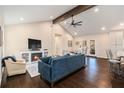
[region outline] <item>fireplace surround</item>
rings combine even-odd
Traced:
[[[21,52],[21,58],[24,59],[25,59],[26,63],[26,67],[27,71],[30,75],[32,77],[38,76],[39,75],[38,70],[38,63],[40,59],[44,56],[43,53],[44,55],[43,51],[23,51],[25,52]]]
[[[26,52],[21,52],[21,58],[24,59],[25,59],[26,63],[29,64],[33,63],[34,62],[38,62],[43,56],[43,51],[24,51]]]
[[[31,53],[31,62],[35,62],[39,61],[42,57],[42,52],[40,53]]]

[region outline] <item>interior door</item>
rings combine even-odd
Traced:
[[[56,55],[60,55],[61,57],[62,53],[62,48],[63,50],[62,45],[63,47],[62,42],[62,36],[56,36],[55,39],[55,53]]]

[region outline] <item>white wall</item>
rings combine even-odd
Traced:
[[[2,75],[1,68],[2,70],[1,63],[1,59],[3,55],[3,48],[4,47],[0,46],[0,86],[1,84]],[[0,23],[1,29],[3,32],[3,21],[2,10],[0,8]]]
[[[42,42],[42,47],[43,49],[46,48],[48,49],[50,55],[54,54],[54,45],[55,41],[54,34],[57,33],[61,34],[62,36],[63,41],[62,42],[63,44],[62,49],[66,48],[67,50],[67,40],[73,39],[72,36],[71,36],[66,32],[65,31],[60,25],[52,25],[51,22],[38,22],[38,23],[22,24],[13,25],[5,26],[5,53],[6,57],[8,55],[17,55],[22,51],[27,51],[28,49],[28,38],[40,39]]]
[[[96,48],[96,56],[104,58],[106,58],[106,54],[105,50],[108,49],[109,45],[109,35],[106,33],[101,34],[89,35],[84,36],[73,39],[73,37],[65,31],[65,29],[58,24],[56,25],[52,25],[51,22],[39,22],[37,23],[23,24],[19,24],[15,25],[5,26],[5,55],[17,55],[22,51],[27,51],[28,49],[28,38],[40,39],[42,41],[42,45],[43,49],[46,48],[49,50],[49,54],[52,55],[56,53],[55,45],[56,41],[55,34],[57,34],[61,35],[61,38],[60,43],[59,41],[61,51],[64,50],[73,50],[73,48],[68,48],[68,43],[67,45],[68,40],[73,40],[74,42],[78,41],[87,40],[89,45],[89,41],[91,40],[95,40],[96,45],[95,50]],[[74,48],[75,50],[79,48],[80,47],[75,45]]]
[[[109,44],[109,37],[108,33],[102,33],[104,34],[100,34],[88,35],[76,38],[75,37],[75,42],[79,41],[82,42],[84,40],[86,40],[88,44],[88,55],[89,53],[90,43],[89,45],[90,41],[91,40],[95,40],[95,45],[96,55],[97,57],[106,58],[106,52],[105,52],[107,48],[108,50]],[[75,44],[75,50],[79,48],[79,44],[77,47]]]
[[[55,44],[54,43],[53,50],[55,48],[56,50],[54,50],[54,53],[56,53],[57,52],[57,49],[56,49],[56,43],[58,43],[59,44],[59,49],[61,50],[59,52],[60,53],[60,56],[63,53],[63,50],[68,50],[68,51],[72,51],[73,50],[73,47],[72,48],[68,47],[68,40],[72,40],[73,41],[73,37],[69,33],[67,33],[67,31],[65,31],[65,29],[61,26],[59,24],[53,26],[53,31],[55,32],[53,34],[55,35],[55,33],[61,35],[61,36],[57,37],[54,36],[54,42],[55,42]],[[60,52],[61,52],[61,53]]]
[[[122,55],[123,55],[124,47],[124,30],[120,29],[122,30],[117,29],[119,30],[116,30],[112,32],[109,33],[109,39],[110,41],[109,46],[111,49],[113,53],[113,56],[116,57]]]

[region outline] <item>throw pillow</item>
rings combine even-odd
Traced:
[[[68,54],[64,55],[65,56],[70,56],[69,52]]]
[[[40,60],[42,60],[42,62],[49,64],[49,61],[51,57],[44,57]]]

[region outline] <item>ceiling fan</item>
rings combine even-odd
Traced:
[[[75,22],[74,17],[73,19],[73,14],[72,16],[72,20],[71,24],[73,27],[80,26],[82,25],[82,21]]]

